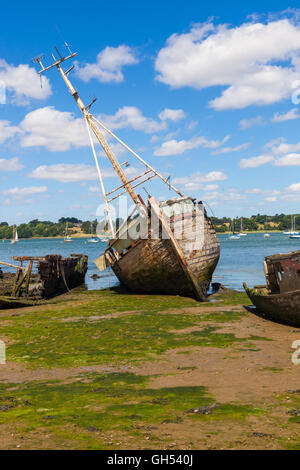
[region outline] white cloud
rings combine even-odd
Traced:
[[[234,189],[230,189],[225,192],[216,191],[214,192],[208,193],[203,195],[203,200],[212,201],[237,201],[245,199],[245,195],[241,194],[238,190]]]
[[[292,108],[287,112],[283,114],[275,113],[272,119],[272,122],[282,122],[299,118],[300,116],[298,113],[298,109],[296,108]]]
[[[188,140],[184,140],[178,141],[174,139],[167,141],[163,142],[161,146],[156,148],[154,151],[154,156],[168,156],[179,155],[183,153],[188,150],[194,149],[199,147],[212,148],[216,148],[225,143],[229,138],[227,135],[222,141],[210,141],[203,136],[199,137],[195,137]]]
[[[250,143],[243,143],[245,144],[241,144],[235,147],[225,147],[218,150],[216,150],[213,152],[211,153],[215,154],[219,154],[230,153],[240,151],[245,149],[248,148],[249,144]]]
[[[209,191],[214,191],[218,189],[220,187],[216,184],[209,184],[211,185],[206,185],[204,188],[204,190]]]
[[[4,201],[5,206],[6,205],[10,205],[17,201],[22,201],[22,203],[30,203],[33,201],[31,200],[25,199],[29,196],[30,196],[47,192],[48,188],[45,186],[39,186],[35,187],[26,187],[22,188],[16,187],[2,191],[2,195],[3,194],[9,197]]]
[[[266,201],[269,202],[276,202],[277,201],[277,197],[273,196],[269,196],[271,197],[266,197]]]
[[[217,181],[222,181],[227,179],[227,175],[222,171],[214,171],[204,174],[200,172],[197,172],[186,177],[180,177],[173,180],[174,184],[182,188],[186,191],[194,191],[198,190],[202,188],[203,183],[211,183]]]
[[[253,126],[259,125],[263,125],[264,124],[264,120],[262,116],[256,116],[256,117],[248,119],[244,119],[240,121],[239,125],[242,130],[245,130]]]
[[[99,186],[92,186],[88,188],[88,191],[94,193],[99,192],[100,189]]]
[[[21,139],[21,145],[24,147],[29,147],[42,146],[51,151],[65,151],[73,147],[77,148],[89,145],[88,134],[83,119],[79,118],[75,118],[73,114],[69,112],[62,112],[57,110],[53,107],[45,107],[34,110],[26,115],[20,126],[24,133]]]
[[[4,60],[0,58],[0,80],[5,86],[7,91],[12,93],[12,101],[16,104],[22,105],[27,104],[29,98],[38,99],[45,99],[52,94],[51,90],[50,83],[47,77],[43,77],[42,88],[41,87],[39,76],[34,68],[30,67],[26,64],[21,64],[17,66],[10,65]]]
[[[274,159],[274,157],[270,155],[260,155],[262,156],[253,157],[246,159],[241,159],[239,163],[239,166],[242,168],[253,168],[258,167],[265,164],[273,161]]]
[[[7,159],[0,159],[0,171],[16,171],[20,170],[25,167],[24,166],[20,161],[18,157],[13,157],[15,158]]]
[[[253,188],[246,191],[246,192],[250,194],[259,194],[263,191],[259,188]]]
[[[20,133],[20,129],[18,127],[14,126],[12,126],[10,122],[6,120],[1,120],[0,123],[0,144],[1,144],[8,139],[13,137],[17,134]]]
[[[246,191],[249,194],[262,194],[266,196],[277,196],[281,193],[280,192],[279,190],[268,190],[257,188],[253,188]]]
[[[170,120],[175,122],[184,118],[185,118],[185,112],[181,109],[172,109],[166,108],[160,113],[158,117],[162,120]]]
[[[77,66],[76,71],[77,75],[84,81],[87,82],[94,78],[101,82],[107,83],[108,82],[122,82],[124,78],[122,71],[123,66],[136,64],[138,61],[130,47],[125,45],[121,45],[117,47],[107,47],[97,54],[96,63],[89,63],[81,67]]]
[[[274,147],[286,141],[286,138],[282,137],[278,137],[280,138],[275,138],[268,142],[264,145],[264,148],[269,149]]]
[[[138,131],[142,131],[146,133],[151,133],[163,130],[165,130],[167,126],[165,121],[157,121],[149,117],[145,117],[142,113],[137,107],[131,106],[124,106],[117,111],[114,115],[109,115],[103,114],[99,116],[99,120],[103,122],[106,126],[112,130],[116,129],[125,128],[131,128]]]
[[[268,149],[268,154],[270,158],[269,161],[274,165],[279,167],[292,166],[300,166],[300,141],[294,144],[290,144],[282,140],[286,139],[280,138],[281,139],[276,139],[266,144],[264,148]]]
[[[114,140],[111,139],[109,135],[106,135],[106,141],[108,144],[110,149],[115,156],[118,157],[125,153],[126,151],[125,147],[120,144]],[[98,155],[102,157],[107,158],[107,156],[104,150],[103,150],[101,146],[100,149],[98,151]]]
[[[280,101],[289,97],[292,89],[292,83],[297,77],[296,71],[297,60],[292,61],[300,48],[300,27],[288,19],[281,19],[266,23],[252,22],[245,23],[238,27],[231,27],[225,24],[215,26],[211,23],[200,24],[194,25],[188,33],[180,34],[174,34],[168,38],[166,45],[158,54],[155,65],[158,74],[157,79],[162,82],[176,88],[187,86],[199,89],[212,86],[227,86],[220,96],[210,102],[211,107],[219,110],[234,108],[243,108],[252,104],[265,105]],[[282,65],[275,65],[276,60]]]
[[[34,170],[29,175],[30,177],[38,179],[53,180],[65,183],[82,181],[93,180],[97,179],[97,175],[95,167],[90,165],[82,164],[69,164],[61,163],[63,164],[48,165],[44,165],[40,166]],[[113,169],[102,169],[102,177],[111,177],[115,176]]]
[[[300,192],[300,183],[295,183],[293,184],[292,184],[288,187],[286,189],[289,193],[289,191],[296,192]]]
[[[274,146],[269,147],[272,154],[276,156],[286,154],[295,152],[300,151],[300,142],[299,142],[295,144],[290,144],[283,142],[281,142],[281,143],[273,145]]]
[[[300,154],[298,153],[291,153],[279,158],[279,159],[274,162],[275,166],[281,166],[279,167],[290,166],[300,166]]]

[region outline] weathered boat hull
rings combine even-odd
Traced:
[[[251,289],[244,282],[243,284],[244,288],[251,301],[258,311],[271,320],[298,327],[300,326],[300,289],[295,291],[278,294],[268,293],[266,286],[258,286]]]
[[[48,255],[44,257],[14,257],[15,260],[22,263],[29,262],[27,269],[23,268],[22,274],[18,269],[16,274],[8,273],[2,274],[0,281],[0,309],[13,308],[35,305],[41,303],[43,299],[47,299],[70,290],[78,286],[83,283],[86,275],[88,257],[85,255],[75,254],[65,259],[60,255]],[[33,261],[37,263],[37,272],[33,274],[31,269]]]
[[[39,261],[38,270],[41,283],[41,297],[48,298],[60,293],[62,293],[72,289],[78,286],[84,282],[85,277],[87,270],[87,263],[88,257],[80,254],[81,255],[72,255],[68,258],[64,258],[59,255],[47,255],[44,260]]]
[[[19,308],[33,306],[37,304],[37,303],[41,303],[34,300],[29,300],[22,298],[14,298],[7,296],[0,296],[0,310],[4,309]]]
[[[169,226],[164,229],[170,231],[170,235],[167,239],[161,238],[154,239],[150,238],[138,240],[129,250],[118,259],[114,259],[110,264],[114,272],[122,284],[134,292],[152,294],[163,294],[189,296],[202,300],[206,298],[209,285],[220,255],[220,245],[214,229],[204,209],[203,218],[203,237],[199,240],[193,241],[196,225],[196,213],[185,214],[185,233],[183,237],[176,238],[178,226],[182,221],[182,217],[173,217],[169,222]],[[160,212],[161,224],[165,223],[164,216]],[[152,205],[156,202],[152,197]]]

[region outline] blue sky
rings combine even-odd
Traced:
[[[36,218],[51,220],[70,215],[85,219],[93,218],[102,199],[98,188],[92,154],[80,113],[56,70],[52,70],[43,78],[42,89],[31,59],[41,53],[45,55],[45,64],[50,64],[54,44],[65,54],[64,37],[78,53],[75,69],[70,78],[86,104],[97,96],[92,112],[148,161],[167,177],[185,194],[204,200],[216,216],[245,216],[257,213],[299,213],[300,191],[300,136],[299,132],[300,114],[300,15],[296,2],[268,2],[229,2],[163,1],[139,2],[130,0],[126,2],[116,1],[111,3],[90,1],[86,6],[81,2],[15,2],[2,7],[0,54],[0,89],[5,87],[5,103],[0,104],[0,220],[18,224]],[[113,175],[108,161],[98,149],[99,160],[105,176],[104,183],[108,191],[120,184]],[[112,146],[120,162],[130,161],[129,175],[136,175],[141,169],[140,165],[117,145]],[[165,198],[171,194],[163,184],[156,180],[147,187],[156,197]]]

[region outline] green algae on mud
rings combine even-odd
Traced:
[[[204,386],[170,387],[153,389],[148,386],[148,382],[151,377],[140,376],[128,373],[94,374],[82,374],[73,381],[68,383],[56,381],[48,382],[31,382],[24,384],[0,384],[0,424],[18,423],[18,429],[20,433],[26,433],[38,430],[72,440],[75,446],[89,448],[104,448],[107,444],[103,438],[110,432],[124,433],[135,438],[143,438],[149,425],[159,426],[168,423],[179,423],[191,420],[209,421],[216,420],[243,420],[248,416],[263,414],[265,410],[247,405],[226,403],[217,405]],[[214,410],[208,414],[190,413],[191,408],[197,410],[202,407]],[[100,437],[95,439],[94,433],[100,433]]]
[[[130,294],[119,294],[113,291],[105,290],[89,292],[72,292],[61,300],[46,306],[29,308],[18,310],[18,317],[3,313],[0,324],[0,336],[7,338],[7,360],[24,363],[28,367],[62,367],[109,364],[114,366],[128,363],[132,364],[157,358],[161,354],[171,349],[199,346],[224,348],[245,342],[252,345],[252,341],[261,340],[250,336],[246,338],[237,338],[234,334],[217,332],[225,321],[237,322],[247,313],[226,311],[208,313],[200,310],[212,305],[207,303],[198,303],[188,298],[165,296],[145,296]],[[204,321],[215,322],[214,326],[206,326],[196,331],[184,332],[185,328],[201,326]],[[188,308],[197,306],[197,312],[190,313]],[[221,303],[226,296],[222,293],[219,297]],[[234,301],[234,294],[230,293],[230,300]],[[239,299],[241,293],[236,293]]]

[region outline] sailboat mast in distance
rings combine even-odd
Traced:
[[[19,241],[18,234],[17,230],[16,225],[13,225],[13,230],[11,242],[13,244],[17,243]]]

